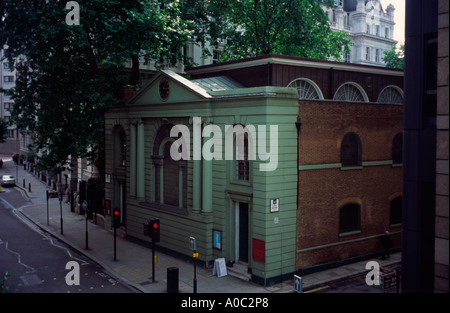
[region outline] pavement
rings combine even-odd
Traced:
[[[70,212],[70,203],[60,202],[57,198],[49,200],[47,225],[47,211],[46,190],[50,190],[45,183],[19,166],[17,170],[18,178],[17,185],[23,196],[30,201],[16,210],[26,221],[31,222],[78,251],[100,265],[117,279],[133,287],[137,292],[150,293],[167,293],[167,268],[177,267],[179,271],[179,293],[193,293],[194,263],[156,251],[157,261],[155,268],[155,283],[152,278],[152,252],[150,248],[117,236],[116,249],[116,260],[114,260],[114,233],[90,221],[87,223],[88,235],[88,249],[86,249],[86,221],[85,216]],[[197,293],[289,293],[294,291],[294,279],[270,286],[263,286],[228,275],[220,278],[213,275],[213,268],[206,268],[202,266],[197,266]],[[365,267],[369,259],[320,271],[302,276],[303,292],[314,292],[333,282],[342,281],[368,272]],[[401,262],[401,252],[391,253],[390,258],[383,260],[376,258],[381,267],[391,267]],[[9,167],[15,169],[11,174],[16,174],[16,167],[10,158],[3,158],[4,164],[4,169]],[[62,219],[63,231],[61,235],[61,215]],[[24,178],[26,188],[22,187]]]

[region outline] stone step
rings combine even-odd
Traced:
[[[251,279],[251,274],[248,273],[248,266],[247,264],[233,263],[235,264],[231,267],[227,267],[227,272],[230,276],[235,277],[242,280],[246,281],[250,281]]]

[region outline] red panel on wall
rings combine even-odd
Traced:
[[[265,241],[253,238],[252,241],[252,252],[253,260],[265,263]]]

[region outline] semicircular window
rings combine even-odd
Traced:
[[[362,91],[356,86],[350,83],[346,83],[342,85],[341,85],[337,91],[336,92],[333,98],[335,100],[343,101],[360,102],[368,102],[367,97],[365,97]]]
[[[323,96],[318,86],[313,83],[313,82],[306,79],[299,78],[301,79],[296,79],[290,83],[287,87],[292,87],[296,88],[298,93],[299,99],[323,99]]]
[[[393,87],[387,86],[389,87],[384,88],[379,95],[377,101],[379,103],[380,103],[401,104],[403,104],[403,96],[401,92],[395,88]]]

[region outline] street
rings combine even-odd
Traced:
[[[0,284],[2,281],[5,273],[9,271],[10,275],[5,282],[5,286],[9,287],[8,292],[15,293],[129,293],[135,291],[120,282],[106,272],[102,267],[45,232],[36,226],[15,209],[21,206],[32,204],[30,200],[24,198],[19,187],[2,187],[0,194]],[[66,266],[67,262],[75,261],[79,266],[79,283],[74,279],[77,272],[71,272],[77,268]],[[10,165],[0,170],[0,175],[9,174],[7,170],[15,167]],[[70,285],[65,282],[67,278]]]

